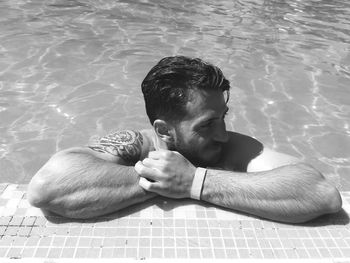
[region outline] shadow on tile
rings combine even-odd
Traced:
[[[209,209],[219,211],[221,210],[228,214],[232,213],[232,219],[226,217],[225,220],[233,221],[248,220],[260,220],[263,222],[270,222],[276,224],[301,226],[314,227],[336,225],[345,225],[349,224],[350,220],[349,216],[345,210],[343,209],[337,213],[324,215],[305,223],[294,224],[272,221],[241,212],[232,210],[202,202],[189,199],[182,199],[176,200],[163,197],[155,197],[144,202],[130,206],[114,213],[90,219],[71,219],[62,217],[49,212],[44,212],[46,219],[51,222],[57,224],[74,222],[81,223],[92,223],[105,222],[128,217],[143,219],[140,214],[144,209],[156,209],[162,213],[171,212],[180,209],[184,206],[190,206],[190,209],[197,209],[197,207],[204,210]],[[211,218],[211,220],[222,220],[219,218]],[[207,219],[205,218],[197,218],[200,219]]]

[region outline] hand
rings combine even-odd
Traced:
[[[154,151],[149,153],[148,157],[143,160],[136,163],[135,168],[136,172],[140,175],[140,179],[139,183],[141,187],[148,191],[156,193],[160,195],[172,198],[186,198],[190,197],[190,192],[194,175],[195,173],[196,167],[189,162],[186,158],[176,151],[160,150],[158,151]]]

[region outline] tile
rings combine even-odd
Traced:
[[[69,231],[69,228],[67,227],[58,227],[60,228],[56,228],[54,232],[56,235],[64,236],[68,235]]]
[[[61,252],[61,256],[59,257],[64,258],[73,258],[75,253],[75,250],[77,249],[69,247],[64,247],[66,248],[63,248]]]
[[[311,249],[307,249],[307,251],[311,258],[322,258],[321,254],[319,253],[318,249],[314,248],[309,248]]]
[[[93,248],[98,248],[102,246],[103,242],[103,237],[92,237],[91,239],[90,246]]]
[[[89,227],[84,227],[81,229],[80,236],[93,236],[93,228]]]
[[[74,257],[77,258],[85,258],[87,255],[88,249],[86,248],[76,248],[75,254]]]
[[[327,248],[319,248],[319,250],[318,248],[319,252],[323,258],[327,258],[331,257],[331,253],[330,252]]]
[[[147,237],[151,236],[151,228],[141,228],[140,231],[140,236],[147,236]]]
[[[52,237],[44,237],[40,238],[40,240],[38,246],[43,247],[48,247],[50,246],[53,239]]]
[[[139,250],[138,254],[138,258],[143,259],[150,258],[151,254],[151,249],[149,248],[144,247],[140,247]]]
[[[209,238],[200,238],[199,241],[199,246],[202,248],[210,248],[212,246],[211,239]],[[234,245],[230,246],[233,247],[233,246]]]
[[[334,258],[338,258],[342,257],[342,253],[340,249],[336,248],[329,248],[330,253],[333,259]]]
[[[307,248],[314,248],[315,246],[315,245],[312,239],[304,239],[300,240],[302,241],[304,247]]]
[[[73,226],[69,228],[68,233],[69,236],[76,236],[80,235],[82,228],[81,226]]]
[[[138,246],[141,247],[150,247],[151,241],[151,239],[149,238],[141,238],[140,237]]]
[[[268,243],[269,242],[271,247],[275,249],[281,248],[283,247],[281,241],[278,239],[274,238],[272,239],[268,239]]]
[[[53,248],[50,248],[50,249],[48,253],[48,258],[59,258],[61,254],[62,250],[62,248],[58,248],[57,247]]]
[[[8,251],[7,255],[5,256],[8,258],[21,258],[21,254],[22,248],[20,247],[11,247]]]
[[[138,238],[130,237],[127,238],[126,246],[129,247],[137,247],[138,245]]]
[[[52,241],[51,246],[57,247],[61,246],[59,247],[63,247],[65,243],[66,239],[66,237],[60,236],[55,236]]]
[[[78,247],[88,247],[90,246],[91,238],[89,237],[80,237],[78,243]]]
[[[273,249],[261,249],[261,253],[262,252],[264,258],[268,258],[269,259],[274,258],[274,256]]]
[[[163,243],[162,238],[152,238],[151,241],[152,247],[162,247],[163,245]]]
[[[205,259],[206,258],[213,258],[213,253],[211,249],[200,249],[201,257]]]
[[[173,238],[164,238],[163,241],[163,246],[166,247],[174,247],[175,245],[175,239]]]
[[[4,235],[5,232],[7,228],[7,226],[0,226],[0,236]]]
[[[131,237],[135,237],[139,235],[139,228],[128,228],[127,235],[127,236]],[[160,236],[161,234],[161,227],[160,229]]]
[[[119,258],[125,257],[125,249],[126,251],[125,247],[115,247],[113,256]]]
[[[27,238],[25,237],[21,237],[19,236],[15,238],[12,245],[15,246],[24,246],[26,244],[27,240]]]
[[[338,247],[342,248],[346,248],[347,246],[347,244],[345,240],[341,238],[338,238],[334,239],[334,240]]]
[[[68,236],[69,237],[66,237],[64,245],[66,247],[75,247],[78,243],[78,239],[80,238],[76,237],[72,237]]]
[[[199,247],[199,242],[198,238],[193,238],[189,237],[188,240],[188,247],[192,248],[197,247]]]
[[[186,247],[188,246],[188,242],[187,239],[181,238],[175,238],[175,242],[177,247]]]
[[[249,248],[258,248],[259,246],[258,242],[254,237],[254,239],[252,238],[248,238],[250,239],[246,239],[247,244]]]
[[[164,250],[164,257],[167,258],[175,258],[175,248],[169,248],[165,247]]]
[[[101,258],[113,258],[113,256],[114,248],[108,247],[109,248],[103,247],[101,250]]]
[[[198,232],[196,228],[187,228],[186,231],[188,237],[196,237],[198,236]]]
[[[154,227],[156,228],[152,228],[152,236],[159,236],[157,237],[162,236],[162,228],[158,228]]]
[[[29,217],[26,217],[23,219],[22,226],[33,226],[35,223],[36,217],[31,216],[27,216]]]
[[[3,236],[0,240],[0,246],[11,246],[14,241],[14,237],[10,236]]]
[[[203,237],[209,237],[209,229],[205,228],[199,228],[198,231],[198,236]]]
[[[218,248],[222,248],[224,247],[224,243],[222,239],[218,238],[213,238],[211,239],[212,241],[213,247]]]
[[[101,248],[90,248],[87,250],[86,257],[91,258],[99,258],[100,256]],[[135,253],[134,255],[136,255]]]
[[[189,257],[190,258],[198,258],[202,257],[200,255],[200,249],[194,248],[190,248],[188,249]]]
[[[220,229],[214,228],[210,228],[209,230],[211,238],[212,237],[221,237],[221,233]]]
[[[36,248],[32,247],[24,247],[21,253],[22,258],[26,258],[33,257],[35,252]]]
[[[40,238],[39,236],[31,236],[27,238],[26,240],[26,244],[27,248],[29,246],[37,246],[38,242],[39,244]]]
[[[249,248],[251,249],[249,249],[250,257],[253,258],[259,258],[259,259],[263,258],[263,255],[260,249]]]
[[[10,248],[11,247],[0,247],[0,257],[5,257],[6,256],[8,251]]]
[[[29,236],[31,232],[32,228],[30,227],[20,227],[18,232],[16,233],[20,236]]]
[[[288,258],[288,255],[287,255],[285,250],[283,249],[273,249],[273,251],[275,258],[280,259]]]
[[[41,257],[39,258],[47,257],[48,252],[49,248],[47,247],[38,247],[34,255],[34,257]]]
[[[161,248],[152,248],[151,251],[151,257],[154,258],[163,258],[163,249]]]
[[[18,231],[19,231],[19,226],[8,226],[5,231],[4,235],[11,236],[16,236]]]
[[[309,258],[309,255],[306,249],[302,248],[298,248],[297,250],[296,248],[296,253],[298,257],[299,258]]]
[[[16,217],[14,216],[9,223],[10,226],[19,226],[21,225],[24,218],[25,217]]]
[[[328,248],[337,247],[337,246],[333,239],[327,238],[325,239],[323,239],[323,241],[326,247]]]
[[[240,249],[237,249],[239,254],[239,258],[249,258],[251,257],[250,250],[246,248],[247,249],[238,248]]]
[[[188,253],[186,248],[177,248],[176,251],[176,257],[179,258],[188,258]]]
[[[350,248],[342,248],[341,251],[344,257],[350,257]]]
[[[176,228],[175,231],[175,236],[182,237],[186,236],[186,233],[185,228]]]

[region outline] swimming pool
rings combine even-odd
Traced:
[[[350,21],[350,3],[345,0],[323,1],[252,1],[203,1],[160,1],[156,0],[128,1],[49,0],[43,1],[7,0],[0,3],[0,182],[27,183],[33,175],[55,151],[72,146],[84,145],[95,134],[102,135],[113,129],[127,128],[140,129],[149,126],[139,85],[148,71],[161,57],[178,54],[202,58],[219,66],[232,84],[230,107],[227,123],[229,129],[256,137],[270,147],[296,156],[312,164],[343,190],[350,190],[350,113]]]

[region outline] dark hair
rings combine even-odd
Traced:
[[[161,118],[174,121],[179,120],[186,115],[185,106],[188,100],[189,93],[188,90],[193,89],[217,89],[223,92],[226,91],[228,96],[230,86],[229,82],[223,75],[222,71],[217,67],[205,62],[198,58],[191,58],[183,56],[175,56],[173,57],[166,57],[161,60],[152,68],[143,81],[141,86],[145,101],[147,114],[152,124],[156,119]]]

